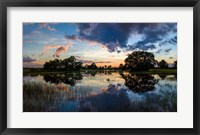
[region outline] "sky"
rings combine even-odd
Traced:
[[[88,64],[95,62],[97,66],[111,65],[113,67],[118,67],[120,63],[124,64],[124,60],[127,56],[129,54],[134,51],[143,51],[150,52],[154,54],[156,60],[160,61],[163,59],[169,63],[173,63],[177,58],[177,23],[23,23],[23,66],[31,68],[43,67],[43,64],[48,61],[56,58],[61,59],[67,58],[71,56],[75,56],[77,60],[83,63],[83,65]]]

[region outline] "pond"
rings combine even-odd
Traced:
[[[26,112],[177,112],[177,76],[174,74],[139,74],[127,72],[106,71],[96,72],[90,72],[85,71],[85,72],[64,73],[58,74],[49,74],[33,76],[23,76],[23,111]]]

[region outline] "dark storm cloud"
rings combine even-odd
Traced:
[[[142,45],[136,44],[138,45],[132,46],[131,45],[127,48],[130,48],[128,50],[143,49],[141,50],[147,51],[148,49],[153,50],[151,49],[156,49],[156,46],[153,44],[146,45],[144,44],[140,44]]]
[[[84,39],[95,41],[105,45],[108,49],[109,52],[117,51],[117,48],[127,48],[127,43],[130,36],[133,33],[142,35],[143,37],[141,40],[132,45],[129,45],[128,49],[143,49],[141,50],[155,49],[155,45],[154,44],[158,42],[164,41],[169,32],[174,33],[175,33],[176,36],[176,23],[90,23],[92,24],[86,23],[80,23],[82,24],[78,24],[79,34],[80,37]],[[174,43],[176,42],[176,38],[174,38],[167,42],[170,42]]]
[[[168,40],[166,40],[160,43],[160,46],[169,44],[176,45],[177,45],[177,36],[174,36],[174,37]]]
[[[35,61],[37,60],[35,59],[34,59],[28,56],[23,56],[23,62],[29,63]]]
[[[176,36],[168,41],[170,42],[168,43],[173,44],[177,44],[177,36]]]
[[[102,44],[105,44],[110,52],[116,51],[117,49],[117,47],[122,47],[120,48],[126,47],[127,41],[129,36],[131,32],[131,25],[133,24],[121,24],[107,23],[89,24],[88,24],[83,23],[78,25],[79,27],[79,34],[81,37],[82,38],[89,40],[96,41]]]

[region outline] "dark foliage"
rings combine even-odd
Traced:
[[[146,71],[151,68],[154,68],[155,63],[156,65],[156,60],[154,58],[154,54],[152,53],[140,51],[135,51],[130,54],[128,56],[125,60],[124,63],[125,61],[125,67],[126,69],[130,69],[132,71]]]

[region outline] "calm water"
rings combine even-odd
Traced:
[[[177,112],[177,80],[176,75],[169,75],[147,74],[137,74],[125,72],[121,73],[117,72],[96,72],[88,73],[87,72],[83,73],[53,74],[33,76],[23,76],[23,111],[26,112],[158,112]]]

